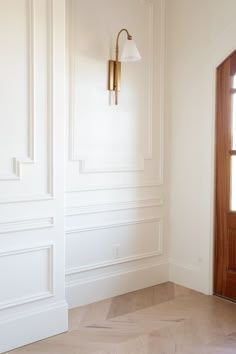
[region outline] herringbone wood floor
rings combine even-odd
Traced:
[[[201,294],[170,283],[166,283],[161,285],[124,295],[72,310],[69,315],[69,332],[26,346],[7,353],[16,354],[87,354],[91,353],[98,354],[171,354],[175,353],[184,354],[236,354],[236,304],[227,301],[213,296],[206,296]]]

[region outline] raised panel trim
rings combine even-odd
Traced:
[[[47,108],[47,131],[46,135],[47,143],[47,158],[48,160],[47,165],[48,169],[47,176],[47,190],[45,194],[41,195],[38,194],[27,196],[18,197],[12,196],[0,200],[0,204],[2,204],[48,200],[53,199],[54,195],[53,157],[54,155],[54,135],[53,128],[54,124],[53,103],[53,34],[54,30],[53,15],[53,0],[47,0],[47,12],[48,10],[47,18],[48,34],[47,39],[48,43],[47,48],[47,69],[48,73],[47,88],[48,101]],[[8,175],[0,175],[0,181],[20,180],[22,176],[21,171],[21,164],[35,164],[35,124],[34,119],[35,115],[34,94],[34,88],[36,84],[34,78],[35,74],[34,55],[35,42],[34,33],[35,0],[25,0],[27,1],[28,49],[28,67],[29,79],[28,83],[29,99],[28,109],[29,113],[28,118],[28,155],[26,158],[14,157],[12,159],[12,174]]]
[[[147,188],[160,187],[160,184],[155,180],[150,180],[140,184],[115,184],[100,185],[86,186],[82,186],[81,188],[74,190],[68,190],[64,192],[67,194],[78,193],[82,192],[86,192],[102,190],[109,190],[126,189],[143,188]]]
[[[27,8],[27,46],[28,68],[28,77],[29,75],[28,84],[28,94],[29,98],[28,103],[28,138],[27,157],[12,157],[12,173],[4,175],[2,173],[0,176],[0,181],[21,180],[21,164],[34,164],[35,148],[34,127],[35,125],[34,120],[35,116],[34,98],[34,84],[35,86],[34,77],[34,0],[26,0]]]
[[[157,222],[158,224],[158,245],[157,249],[151,252],[142,253],[138,254],[132,256],[124,257],[118,259],[95,263],[84,266],[75,267],[66,269],[66,275],[70,275],[74,274],[93,270],[101,268],[107,267],[118,264],[130,262],[147,258],[155,257],[163,254],[163,218],[155,218],[151,219],[138,220],[131,222],[124,222],[116,224],[100,225],[101,226],[80,229],[67,231],[67,234],[75,233],[80,232],[91,231],[101,229],[113,228],[133,225],[146,223],[150,223]]]
[[[120,210],[124,210],[141,208],[156,207],[163,205],[163,200],[161,199],[155,198],[157,199],[148,199],[135,201],[121,202],[114,202],[104,203],[90,204],[72,207],[66,209],[66,216],[72,216],[86,214],[98,213],[109,212]]]
[[[116,161],[107,159],[107,160],[102,159],[98,156],[96,160],[94,159],[88,158],[80,159],[83,157],[74,158],[76,159],[72,161],[79,161],[80,167],[79,169],[80,173],[90,173],[123,172],[133,172],[144,171],[144,159],[141,155],[136,158],[124,160],[116,160]]]
[[[148,218],[144,219],[141,219],[132,221],[128,221],[116,223],[102,224],[100,225],[90,226],[79,228],[68,229],[66,230],[66,234],[68,235],[76,233],[86,232],[99,230],[104,229],[121,227],[125,226],[141,224],[155,222],[156,222],[162,219],[160,218]]]
[[[16,300],[0,302],[0,310],[5,309],[16,306],[23,305],[28,303],[45,299],[49,298],[54,296],[55,291],[54,278],[55,280],[54,269],[55,269],[54,264],[54,244],[50,244],[48,245],[43,245],[35,247],[11,251],[8,251],[0,253],[0,258],[9,256],[13,256],[18,254],[22,254],[32,252],[37,252],[41,250],[48,250],[48,255],[49,267],[48,272],[49,278],[48,287],[48,291],[35,294],[31,296],[27,296],[14,299]]]
[[[153,1],[145,1],[140,3],[141,6],[148,6],[149,12],[148,44],[148,56],[149,60],[148,71],[148,97],[147,120],[148,127],[147,152],[145,156],[141,155],[134,159],[129,161],[117,161],[116,165],[114,164],[114,160],[108,160],[104,165],[102,160],[98,167],[92,166],[92,159],[75,154],[75,139],[74,135],[75,129],[75,113],[74,109],[75,97],[75,55],[74,51],[75,45],[75,21],[74,0],[70,0],[68,8],[71,15],[70,17],[68,41],[69,43],[69,79],[70,77],[69,84],[69,160],[73,162],[79,162],[79,173],[94,173],[119,172],[144,171],[144,161],[153,159],[153,141],[152,137],[153,131],[152,127],[153,115],[153,89],[154,81],[153,83],[154,61],[154,5]],[[162,170],[158,179],[158,185],[163,184],[162,175]],[[161,16],[164,20],[164,8],[161,7]],[[161,35],[164,36],[163,30],[164,28],[164,22],[160,24],[163,26],[161,31]],[[160,164],[163,165],[163,157],[160,155]],[[160,150],[160,154],[164,152],[162,148]],[[164,46],[159,49],[164,51]],[[160,143],[162,143],[162,139],[160,137]],[[161,171],[163,168],[161,165],[160,167]],[[163,120],[163,116],[159,118]],[[163,65],[164,61],[160,63]]]
[[[164,128],[164,117],[165,95],[165,39],[165,0],[160,0],[160,6],[158,23],[159,37],[158,35],[159,49],[160,53],[158,63],[159,61],[159,79],[157,83],[158,87],[159,96],[160,100],[159,101],[158,114],[160,118],[160,125],[159,144],[159,148],[160,152],[159,157],[160,161],[159,168],[158,184],[161,185],[164,183],[164,135],[165,131]],[[152,1],[154,0],[149,0]]]
[[[10,233],[24,231],[38,229],[46,228],[50,228],[54,226],[54,218],[52,217],[48,217],[44,218],[26,219],[9,220],[9,221],[0,222],[0,234]]]

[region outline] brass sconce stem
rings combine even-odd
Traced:
[[[132,37],[128,31],[128,30],[124,28],[119,31],[119,32],[116,39],[115,56],[115,60],[109,60],[109,67],[108,86],[108,90],[116,92],[115,93],[115,105],[118,105],[118,92],[120,89],[121,66],[121,62],[119,60],[119,39],[122,32],[125,32],[127,36],[127,41],[123,49],[123,52],[121,56],[122,57],[122,61],[134,61],[142,59],[134,43],[134,41],[132,41]],[[123,53],[125,52],[126,54]]]
[[[117,36],[116,43],[116,52],[115,69],[114,85],[115,91],[115,105],[118,105],[118,78],[120,77],[119,72],[118,64],[119,60],[119,39],[120,35],[122,32],[126,32],[128,41],[129,40],[132,40],[132,37],[129,33],[127,29],[124,29],[120,30]]]

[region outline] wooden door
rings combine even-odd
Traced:
[[[216,294],[236,301],[236,51],[217,68],[217,97],[216,120],[216,174],[215,207],[215,248],[214,271],[214,293]]]

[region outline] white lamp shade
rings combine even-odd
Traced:
[[[141,57],[136,45],[134,41],[135,40],[126,40],[126,41],[123,48],[120,59],[122,62],[129,61],[137,61],[141,59]]]

